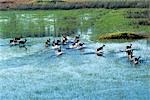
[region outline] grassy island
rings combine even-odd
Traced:
[[[98,39],[140,39],[147,38],[147,36],[143,34],[132,33],[124,32],[115,32],[117,33],[112,33],[104,34],[99,36]]]

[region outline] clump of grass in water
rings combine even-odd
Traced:
[[[129,32],[115,32],[117,33],[113,33],[103,34],[99,36],[98,37],[99,41],[101,39],[142,39],[147,37],[145,36],[140,34]]]

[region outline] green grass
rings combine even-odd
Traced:
[[[60,34],[69,32],[70,34],[72,31],[76,34],[79,30],[83,33],[87,33],[87,30],[91,28],[92,32],[91,39],[93,40],[98,39],[99,36],[106,34],[119,32],[123,32],[132,33],[130,32],[137,33],[141,33],[148,34],[150,33],[150,29],[148,25],[146,26],[142,26],[140,25],[128,24],[133,22],[133,20],[139,20],[131,18],[131,19],[125,17],[127,13],[127,11],[143,11],[148,9],[138,9],[132,8],[128,9],[120,9],[116,10],[108,9],[88,9],[68,10],[56,10],[48,11],[50,10],[43,11],[39,10],[35,11],[0,11],[0,22],[1,20],[0,27],[0,37],[5,37],[3,38],[9,37],[13,37],[21,35],[25,37],[28,36],[33,36],[37,35],[39,36],[42,34],[52,35],[60,36]],[[53,22],[49,22],[45,20],[44,19],[45,18],[54,19],[57,21]],[[45,27],[54,26],[55,24],[55,32],[51,29],[45,29]],[[31,20],[35,18],[38,18],[38,20],[34,22]],[[51,18],[47,17],[52,14]],[[2,21],[6,19],[8,19],[8,21]],[[25,15],[24,17],[21,15]]]
[[[96,34],[92,37],[94,41],[95,37],[97,39],[101,39],[99,38],[100,36],[102,40],[102,36],[103,38],[105,37],[110,38],[113,32],[114,35],[114,33],[119,36],[120,34],[120,33],[124,32],[129,33],[146,33],[143,35],[148,34],[150,34],[150,29],[148,25],[146,26],[141,26],[137,25],[139,26],[132,24],[133,25],[129,25],[130,22],[131,24],[133,20],[138,20],[136,19],[131,19],[125,18],[126,15],[128,10],[138,11],[136,10],[140,11],[147,10],[145,9],[135,9],[131,8],[133,9],[127,9],[113,10],[109,10],[109,12],[104,15],[99,19],[96,20],[95,25],[95,32]]]
[[[124,17],[126,13],[126,11],[129,9],[123,9],[121,10],[110,10],[109,13],[108,13],[105,15],[100,18],[102,19],[97,20],[95,24],[95,26],[98,30],[99,29],[100,32],[98,33],[105,33],[120,32],[140,32],[144,31],[146,32],[150,32],[150,29],[148,27],[150,26],[141,26],[138,28],[137,28],[133,25],[129,25],[129,23],[134,19],[128,19]]]

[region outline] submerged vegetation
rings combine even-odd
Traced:
[[[146,15],[148,14],[139,14],[145,12],[149,12],[149,10],[145,8],[143,9],[133,8],[129,8],[131,9],[120,9],[116,10],[108,9],[90,9],[70,10],[60,10],[54,11],[56,10],[50,11],[1,11],[0,14],[0,22],[1,20],[0,27],[0,36],[4,38],[9,37],[21,36],[26,37],[33,37],[54,36],[61,36],[61,34],[68,34],[68,35],[80,33],[83,34],[87,34],[92,33],[92,37],[94,40],[96,35],[96,38],[103,34],[113,33],[120,32],[125,32],[129,33],[131,32],[143,34],[149,34],[150,30],[149,25],[145,24],[139,24],[134,22],[142,21],[141,20],[146,22],[144,23],[149,23],[149,16]],[[132,15],[131,14],[137,12],[138,12],[138,17],[141,17],[139,18],[134,18],[135,14],[133,17],[127,17]],[[130,15],[129,14],[130,11]]]

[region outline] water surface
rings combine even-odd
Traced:
[[[43,38],[28,38],[28,44],[27,49],[23,48],[15,47],[9,47],[8,43],[9,39],[1,39],[0,42],[0,85],[0,96],[1,100],[10,99],[20,100],[47,99],[56,100],[54,99],[64,100],[68,99],[87,100],[98,100],[100,99],[105,100],[112,99],[118,100],[122,99],[129,100],[149,100],[150,96],[150,60],[150,53],[148,52],[150,49],[148,40],[141,40],[132,42],[134,48],[138,48],[134,52],[136,56],[142,56],[142,62],[138,65],[133,65],[127,58],[125,52],[118,52],[130,43],[105,43],[106,47],[105,47],[103,56],[97,56],[94,54],[87,54],[90,52],[94,52],[97,47],[103,45],[103,43],[96,43],[86,39],[82,38],[82,40],[86,43],[87,49],[79,51],[81,50],[64,49],[67,47],[62,47],[65,54],[59,57],[55,56],[54,52],[51,48],[45,48],[43,43],[48,37]]]

